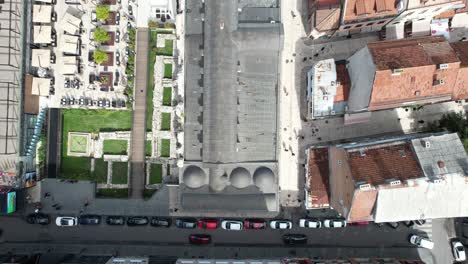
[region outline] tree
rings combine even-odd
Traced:
[[[107,31],[101,28],[97,28],[94,32],[93,34],[94,38],[95,41],[99,43],[103,43],[109,41],[110,39],[110,37]]]
[[[107,53],[101,50],[95,50],[93,54],[93,58],[95,62],[95,63],[100,64],[107,61],[108,60],[108,56]]]
[[[109,18],[110,12],[110,7],[107,5],[98,5],[96,8],[96,18],[99,20],[107,20],[105,19]]]
[[[440,120],[433,122],[428,124],[427,130],[430,132],[434,132],[447,131],[451,133],[458,133],[459,136],[464,145],[466,150],[468,150],[468,120],[465,114],[461,112],[449,112],[451,113],[444,114]]]

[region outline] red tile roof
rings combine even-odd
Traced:
[[[328,148],[324,147],[325,148],[311,148],[309,151],[308,169],[309,187],[309,194],[311,199],[310,203],[312,207],[318,208],[329,207],[329,175],[328,152]]]
[[[333,30],[338,29],[339,27],[341,11],[342,10],[338,7],[334,8],[332,8],[320,9],[316,10],[315,14],[315,18],[314,25],[315,29],[321,32]]]
[[[394,144],[384,144],[369,146],[362,148],[349,149],[347,152],[348,156],[348,160],[353,178],[357,184],[359,183],[375,185],[385,184],[387,180],[403,180],[422,177],[423,173],[417,162],[415,154],[413,151],[410,143],[401,142]]]
[[[457,42],[451,43],[452,48],[454,49],[459,58],[461,62],[461,66],[458,73],[457,78],[456,84],[454,89],[453,100],[459,100],[468,99],[468,42],[464,41],[465,42]]]
[[[349,76],[348,71],[345,64],[339,63],[341,64],[336,64],[337,80],[340,83],[337,87],[337,93],[334,99],[334,102],[339,102],[348,101],[351,84]]]
[[[397,11],[396,5],[399,0],[346,0],[346,5],[344,13],[344,22],[350,22],[358,20],[367,20],[378,19],[389,16],[396,15]]]
[[[458,42],[450,43],[451,46],[457,55],[461,62],[461,67],[468,67],[468,41],[461,41],[463,42]]]
[[[347,219],[348,222],[356,222],[369,221],[373,221],[373,211],[377,196],[378,191],[374,189],[375,190],[369,190],[363,191],[356,189],[354,193],[351,209]]]

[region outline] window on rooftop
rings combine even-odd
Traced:
[[[362,27],[362,24],[359,24],[354,27],[358,28]]]
[[[382,24],[386,22],[384,19],[383,21],[380,21],[376,24]]]
[[[373,22],[371,23],[366,24],[366,26],[372,26],[374,23]]]
[[[414,92],[415,96],[420,96],[420,91],[418,90]]]
[[[350,26],[345,26],[344,29],[350,29],[352,27]]]

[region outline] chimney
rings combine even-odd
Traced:
[[[438,162],[437,160],[437,164],[440,169],[444,169],[445,167],[445,163],[444,162],[439,160]]]

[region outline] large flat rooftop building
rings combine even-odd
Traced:
[[[251,0],[205,1],[197,0],[187,2],[185,40],[185,141],[185,164],[180,175],[182,210],[209,210],[218,212],[229,208],[229,204],[235,204],[236,209],[250,211],[277,211],[277,156],[276,152],[277,122],[278,61],[281,48],[282,27],[280,21],[279,0]],[[246,198],[246,202],[239,202]]]

